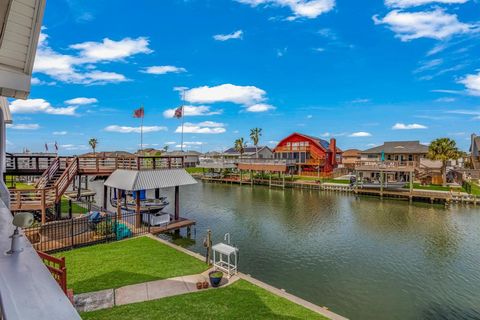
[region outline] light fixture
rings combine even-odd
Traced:
[[[32,225],[34,221],[33,215],[27,212],[23,212],[15,215],[13,219],[12,224],[16,227],[13,234],[9,237],[12,239],[11,243],[11,247],[7,254],[12,254],[19,253],[23,251],[23,247],[21,247],[20,238],[22,236],[19,232],[19,228],[24,228],[28,227]]]

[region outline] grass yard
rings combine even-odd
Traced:
[[[90,292],[133,284],[179,276],[201,273],[207,269],[207,265],[199,260],[148,237],[140,237],[127,240],[81,248],[58,253],[58,257],[65,256],[68,273],[68,286],[73,289],[75,294],[79,293]]]
[[[186,171],[191,174],[194,173],[203,173],[203,168],[197,167],[189,167],[184,169],[186,170]],[[204,170],[207,171],[209,170]]]
[[[292,302],[271,293],[244,280],[240,280],[229,286],[214,290],[203,291],[151,301],[132,304],[81,314],[83,319],[109,320],[152,319],[173,319],[177,320],[206,319],[328,319]]]
[[[460,187],[456,187],[452,188],[448,186],[446,187],[444,187],[440,185],[422,185],[418,183],[414,183],[413,186],[414,189],[426,190],[443,191],[450,191],[451,189],[456,192],[465,192],[465,190],[464,189]],[[408,188],[408,184],[406,184],[406,188]]]

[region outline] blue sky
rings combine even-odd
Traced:
[[[476,0],[400,0],[370,1],[322,0],[201,0],[141,1],[132,9],[130,1],[116,1],[113,7],[109,1],[77,0],[50,0],[47,4],[42,33],[36,59],[30,101],[10,100],[15,123],[8,129],[8,150],[20,151],[25,147],[33,151],[42,151],[46,142],[52,150],[56,140],[62,154],[78,154],[88,151],[88,138],[98,138],[100,150],[137,150],[140,141],[139,120],[132,117],[133,110],[143,105],[145,109],[144,146],[158,148],[168,144],[172,150],[180,145],[179,120],[171,118],[172,110],[181,104],[181,88],[186,88],[185,148],[202,151],[223,149],[231,146],[237,137],[248,139],[249,128],[263,128],[261,143],[272,146],[291,132],[300,132],[325,138],[336,137],[340,148],[368,148],[388,140],[419,140],[427,143],[436,137],[451,136],[464,149],[468,149],[470,133],[477,132],[480,121],[480,3]]]

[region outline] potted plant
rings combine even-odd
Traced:
[[[203,283],[200,281],[199,280],[196,284],[196,286],[198,290],[202,289]]]
[[[212,287],[217,287],[219,286],[223,276],[223,273],[220,271],[212,271],[209,273],[209,277],[210,281]]]

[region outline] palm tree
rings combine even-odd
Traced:
[[[246,145],[244,141],[244,140],[243,136],[242,138],[236,139],[234,143],[234,149],[238,152],[240,153],[240,157],[241,159],[245,150]]]
[[[258,159],[258,146],[259,140],[262,135],[262,129],[260,128],[254,128],[250,130],[250,138],[252,141],[255,147],[256,151],[256,156]]]
[[[96,153],[96,149],[98,142],[99,141],[95,138],[91,138],[88,142],[93,151],[94,156]]]
[[[430,143],[427,158],[433,160],[437,160],[442,161],[442,174],[443,186],[446,186],[446,165],[448,160],[456,160],[461,157],[461,153],[458,149],[454,140],[447,138],[440,138],[435,140]]]

